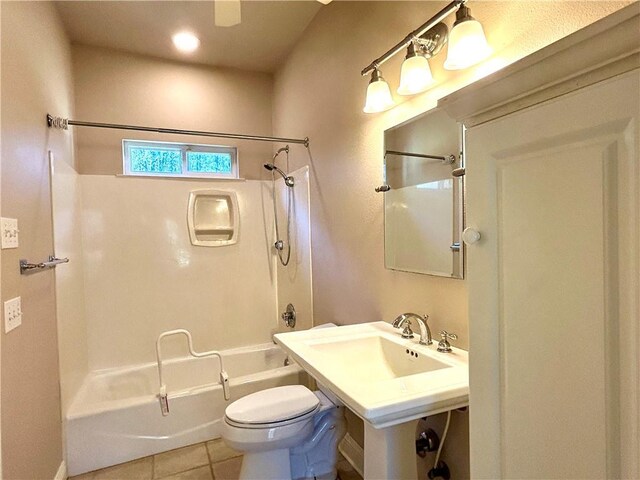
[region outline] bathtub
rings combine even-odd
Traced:
[[[230,379],[231,400],[225,401],[219,379],[219,361],[213,357],[198,359],[190,357],[172,359],[163,362],[163,373],[168,392],[170,414],[163,417],[158,399],[158,375],[156,362],[123,368],[104,370],[90,373],[75,397],[65,418],[65,428],[68,474],[75,475],[188,445],[220,437],[222,416],[228,403],[253,392],[277,386],[306,383],[306,375],[297,364],[285,365],[286,354],[278,347],[271,343],[221,351]]]

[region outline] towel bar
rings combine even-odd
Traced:
[[[20,273],[25,274],[44,270],[53,268],[57,265],[70,262],[68,258],[58,258],[52,255],[47,261],[39,263],[31,263],[24,259],[20,259]]]

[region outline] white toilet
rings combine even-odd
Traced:
[[[333,402],[320,391],[313,392],[300,384],[267,389],[244,397],[230,404],[226,409],[221,436],[229,446],[244,453],[240,480],[296,480],[303,479],[336,480],[337,445],[346,431],[342,405]]]

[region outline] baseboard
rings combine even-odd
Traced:
[[[339,451],[358,473],[362,477],[364,477],[364,449],[347,433],[339,444]]]
[[[66,462],[63,460],[60,465],[58,470],[55,475],[54,480],[67,480],[67,471]]]

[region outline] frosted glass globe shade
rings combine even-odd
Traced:
[[[454,26],[449,35],[447,59],[444,64],[444,68],[448,70],[457,70],[466,68],[483,60],[491,54],[491,50],[488,44],[481,24],[476,20],[466,20]]]
[[[399,95],[412,95],[426,90],[433,81],[433,79],[428,61],[423,55],[417,55],[405,59],[401,68],[400,85],[397,91]]]
[[[378,113],[392,108],[395,104],[392,97],[390,89],[386,81],[381,79],[368,83],[365,106],[363,110],[366,113]]]

